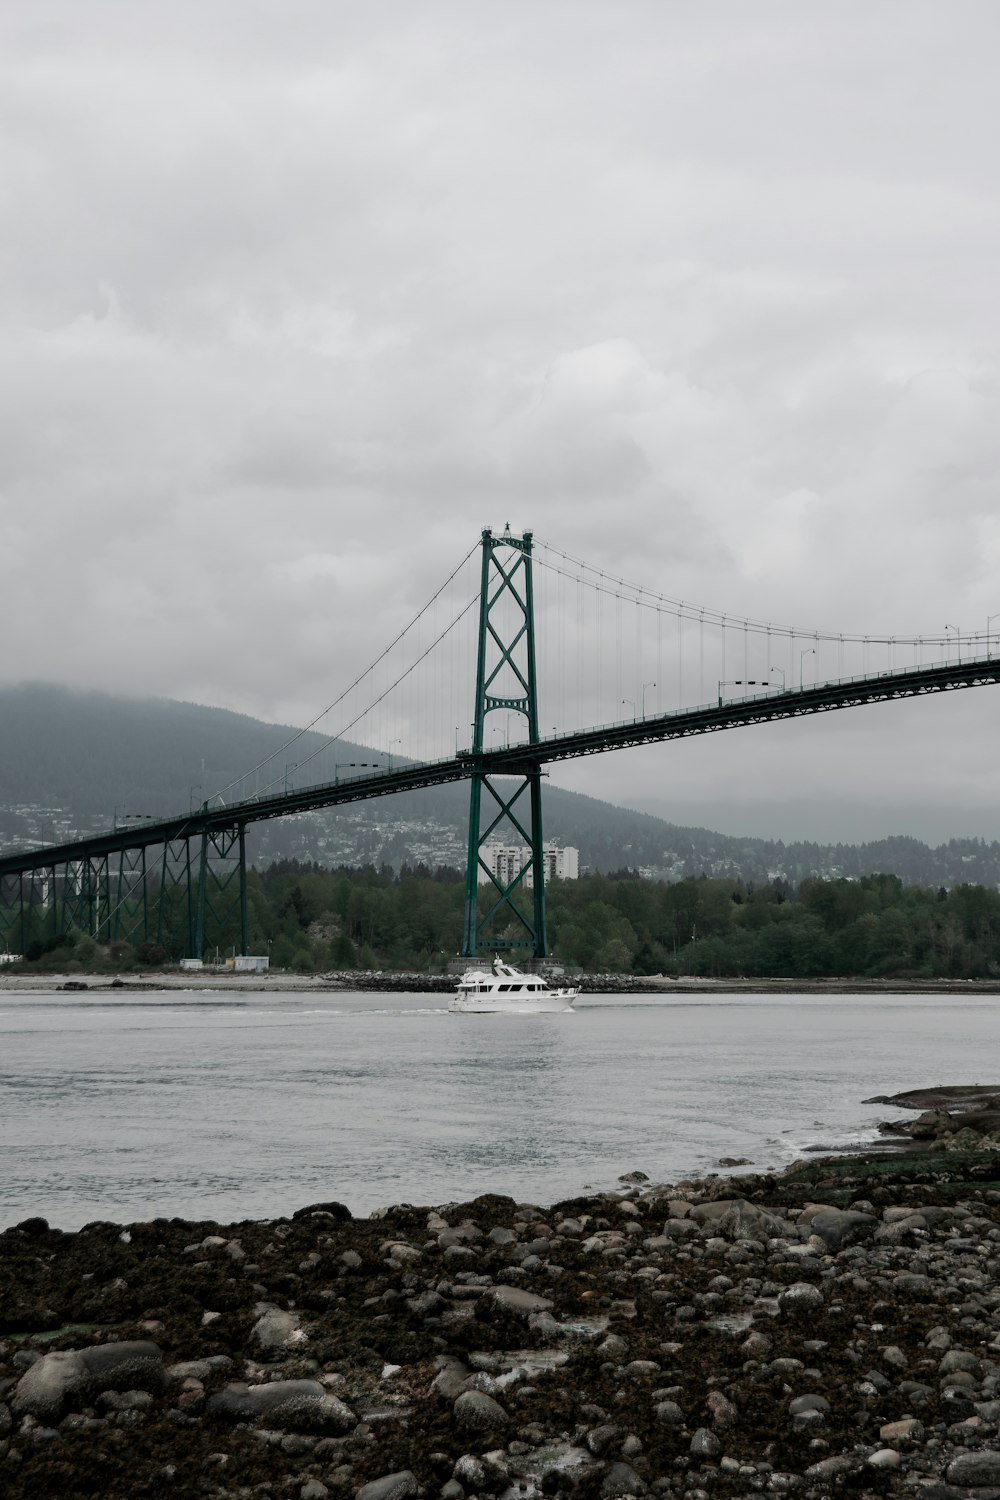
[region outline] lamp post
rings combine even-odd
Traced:
[[[956,635],[957,653],[957,660],[961,662],[961,635],[960,628],[955,625],[951,625],[946,623],[944,627],[946,631],[954,631]]]
[[[776,673],[780,673],[781,679],[780,691],[784,692],[786,686],[784,669],[779,666],[774,666],[769,669],[770,674]]]
[[[394,745],[402,742],[402,737],[398,737],[393,739],[390,743],[387,754],[388,756],[388,768],[391,772],[392,766],[392,750]],[[456,754],[457,752],[457,727],[456,729]]]
[[[633,721],[636,717],[636,705],[635,701],[627,698],[622,698],[622,704],[624,705],[629,704],[633,710]]]
[[[643,719],[646,716],[645,703],[646,688],[650,686],[655,688],[657,684],[652,680],[642,683],[641,691],[642,713]]]
[[[803,686],[803,674],[804,656],[807,654],[811,654],[816,655],[816,648],[806,648],[800,651],[800,690]]]

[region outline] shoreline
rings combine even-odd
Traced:
[[[229,990],[253,993],[328,993],[349,992],[453,994],[457,982],[454,975],[425,975],[403,972],[363,971],[317,975],[270,972],[266,975],[237,974],[225,969],[180,972],[174,970],[114,975],[87,973],[15,973],[0,968],[0,991],[131,992]],[[1000,995],[1000,978],[987,980],[807,979],[738,979],[600,974],[580,976],[581,994],[658,995],[687,994],[778,995],[940,995],[945,996]]]
[[[274,1218],[226,1223],[178,1218],[91,1223],[66,1234],[36,1215],[0,1233],[0,1489],[13,1500],[42,1495],[209,1495],[214,1500],[521,1500],[622,1500],[628,1496],[707,1500],[825,1500],[837,1492],[934,1500],[997,1500],[1000,1487],[1000,1085],[940,1085],[871,1100],[914,1113],[910,1150],[800,1159],[781,1171],[653,1183],[640,1171],[623,1173],[615,1187],[540,1206],[490,1192],[461,1203],[392,1205],[359,1219],[342,1202],[322,1201]]]
[[[177,1219],[94,1224],[64,1235],[36,1217],[0,1234],[0,1487],[13,1500],[42,1494],[211,1495],[217,1500],[418,1500],[553,1496],[600,1500],[632,1496],[728,1497],[925,1494],[937,1500],[995,1500],[1000,1484],[1000,1159],[993,1153],[818,1158],[772,1173],[656,1184],[628,1172],[614,1189],[539,1207],[494,1194],[439,1207],[397,1205],[360,1220],[336,1201],[307,1205],[288,1217],[228,1224]]]

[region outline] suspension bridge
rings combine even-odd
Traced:
[[[57,845],[0,854],[0,945],[24,953],[32,942],[77,929],[102,941],[157,942],[177,957],[199,958],[216,946],[249,952],[246,828],[253,823],[463,780],[471,784],[463,954],[470,958],[487,949],[548,955],[541,778],[551,763],[747,725],[996,683],[1000,668],[1000,633],[967,631],[950,624],[938,635],[861,635],[783,626],[700,607],[627,582],[533,538],[487,529],[432,596],[408,617],[384,650],[309,722],[270,755],[179,816],[137,822]],[[508,881],[490,870],[482,852],[492,839],[523,848],[523,863]],[[347,741],[364,747],[364,759],[338,760]]]

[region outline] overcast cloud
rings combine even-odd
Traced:
[[[279,721],[307,721],[489,526],[511,521],[635,581],[736,614],[849,631],[939,633],[947,620],[978,630],[1000,607],[1000,354],[997,64],[1000,14],[994,0],[754,0],[483,0],[479,3],[210,0],[11,0],[0,15],[0,565],[7,626],[2,676],[202,700]],[[555,773],[560,783],[724,830],[815,836],[1000,834],[996,689],[895,706],[596,759]]]

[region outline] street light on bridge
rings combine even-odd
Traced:
[[[987,616],[986,639],[986,654],[989,659],[991,654],[990,637],[990,627],[993,620],[1000,618],[1000,612]]]
[[[772,666],[769,670],[771,674],[776,672],[781,674],[781,682],[780,691],[785,691],[786,683],[784,669],[779,666]]]
[[[957,658],[960,663],[961,659],[961,634],[960,627],[955,625],[945,624],[945,631],[954,631],[956,634],[957,654]]]
[[[650,686],[655,688],[657,685],[655,681],[651,680],[650,681],[642,683],[641,691],[642,711],[642,717],[645,718],[646,716],[645,704],[646,688]]]
[[[637,718],[636,711],[636,705],[635,701],[627,698],[622,698],[622,704],[624,705],[629,704],[633,709],[633,720]]]
[[[817,655],[816,648],[806,648],[800,651],[800,690],[804,684],[803,683],[803,672],[804,656],[807,654]]]

